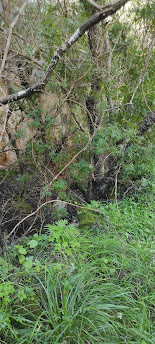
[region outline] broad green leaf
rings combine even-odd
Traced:
[[[31,247],[29,248],[34,248],[38,245],[38,241],[34,239],[32,239],[32,240],[28,242],[28,245]]]
[[[23,255],[27,254],[27,252],[25,248],[21,245],[16,245],[16,247],[19,253]]]

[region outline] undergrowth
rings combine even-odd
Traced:
[[[34,232],[33,236],[24,238],[14,245],[7,245],[4,254],[0,259],[0,296],[1,300],[0,313],[0,329],[1,343],[8,344],[29,344],[34,343],[55,344],[92,343],[120,344],[125,343],[154,344],[153,321],[154,288],[153,267],[154,246],[153,241],[153,230],[154,226],[153,209],[154,202],[151,197],[144,197],[137,200],[129,199],[118,202],[118,206],[112,202],[107,205],[95,201],[84,210],[79,211],[79,225],[73,223],[69,225],[66,220],[61,220],[54,224],[50,224],[42,231]],[[92,208],[98,209],[101,214],[93,213]]]

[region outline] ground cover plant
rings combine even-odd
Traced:
[[[31,236],[20,239],[17,243],[6,247],[5,251],[0,260],[0,296],[1,300],[0,313],[0,328],[1,342],[9,344],[22,343],[45,343],[50,344],[55,343],[68,344],[77,343],[81,344],[88,343],[137,343],[141,344],[154,343],[153,316],[154,293],[153,262],[154,247],[153,240],[154,215],[153,211],[154,203],[151,195],[147,197],[141,196],[136,200],[132,198],[116,203],[111,202],[107,205],[100,202],[94,202],[85,209],[79,210],[79,224],[68,224],[66,220],[61,220],[54,224],[50,224],[44,229],[36,231]],[[91,218],[92,224],[89,220],[91,209],[95,208],[101,210],[101,214],[96,214]]]

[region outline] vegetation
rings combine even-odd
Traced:
[[[118,210],[115,203],[107,205],[94,201],[83,214],[79,211],[80,225],[68,224],[66,220],[60,220],[55,224],[49,225],[43,230],[34,231],[33,236],[23,238],[11,246],[6,246],[5,253],[0,262],[1,266],[0,295],[1,299],[0,324],[1,341],[8,344],[19,343],[104,343],[154,343],[153,318],[154,289],[153,266],[153,214],[154,203],[150,196],[146,198],[139,197],[138,202],[133,199],[127,199],[118,203]],[[101,214],[95,215],[90,228],[84,226],[89,218],[90,209],[98,209]]]
[[[154,179],[155,175],[154,132],[155,115],[154,108],[154,0],[117,0],[111,5],[108,1],[94,0],[28,0],[0,0],[0,7],[0,174],[0,343],[7,344],[90,344],[135,344],[154,344],[154,264]]]

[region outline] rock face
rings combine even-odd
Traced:
[[[0,143],[0,169],[4,169],[5,168],[9,165],[15,163],[17,159],[17,156],[15,151],[10,143],[9,137],[7,133],[5,132],[4,131],[2,139]]]
[[[17,159],[17,152],[25,150],[27,144],[34,136],[36,132],[35,130],[31,128],[31,124],[32,120],[27,120],[24,115],[24,113],[20,110],[15,111],[11,111],[7,105],[0,106],[0,169],[4,169],[9,165],[15,163]],[[5,84],[1,83],[0,92],[0,96],[4,96],[7,91]],[[17,135],[18,132],[21,135]]]
[[[7,129],[7,125],[9,114],[9,109],[8,105],[4,105],[0,107],[0,169],[2,169],[13,163],[17,160],[17,156],[15,151],[10,141],[9,134]],[[7,88],[4,82],[1,79],[0,86],[0,97],[5,97],[3,96],[7,94]]]
[[[62,137],[66,136],[67,121],[71,121],[71,113],[67,101],[63,100],[63,94],[61,99],[56,92],[48,90],[38,96],[36,105],[31,101],[25,100],[18,104],[4,105],[0,107],[0,169],[4,169],[17,161],[20,152],[25,151],[27,145],[35,136],[38,132],[33,125],[33,120],[34,122],[36,117],[30,118],[29,113],[29,109],[30,107],[30,112],[38,106],[41,108],[40,121],[42,125],[46,124],[46,116],[51,118],[53,122],[45,131],[44,134],[45,141],[50,141],[58,144]],[[15,91],[29,86],[35,82],[37,78],[43,77],[40,73],[44,70],[40,70],[44,62],[39,60],[39,66],[37,70],[36,64],[32,69],[32,62],[29,68],[29,63],[21,60],[17,55],[17,60],[13,57],[8,59],[3,77],[0,81],[0,98],[1,98]]]

